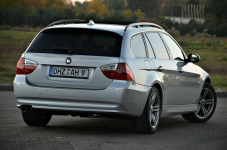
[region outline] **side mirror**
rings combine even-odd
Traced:
[[[200,56],[197,54],[189,54],[188,57],[187,62],[194,62],[195,63],[200,61]]]

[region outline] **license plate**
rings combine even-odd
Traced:
[[[49,76],[54,77],[58,77],[73,78],[82,78],[87,79],[89,74],[89,70],[88,69],[78,68],[73,68],[59,67],[55,67],[51,66],[49,72]]]

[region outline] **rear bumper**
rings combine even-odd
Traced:
[[[108,88],[101,90],[72,89],[66,88],[56,88],[35,86],[29,85],[26,81],[26,75],[16,75],[14,82],[14,94],[16,98],[18,107],[25,105],[31,105],[35,109],[41,109],[57,111],[73,111],[77,112],[102,113],[112,113],[133,116],[141,116],[151,87],[142,86],[128,81],[122,81],[114,80]]]

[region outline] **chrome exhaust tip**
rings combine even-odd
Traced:
[[[27,107],[27,112],[31,112],[32,111],[32,107],[30,106]]]
[[[23,112],[27,112],[27,107],[25,106],[21,106],[21,111]]]

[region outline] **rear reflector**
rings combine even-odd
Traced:
[[[121,80],[134,81],[134,77],[132,72],[131,70],[126,63],[120,63],[116,64],[112,64],[104,66],[101,67],[101,69],[104,75],[108,78],[117,80]]]
[[[16,73],[17,74],[29,74],[33,72],[36,68],[37,67],[37,63],[33,61],[26,59],[22,57],[21,57],[18,62],[17,64]]]

